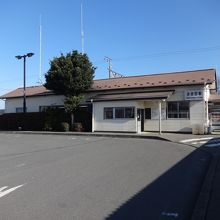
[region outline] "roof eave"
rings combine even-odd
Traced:
[[[92,92],[107,91],[125,90],[128,90],[132,89],[130,90],[141,89],[150,89],[155,88],[170,87],[185,86],[200,85],[204,85],[204,83],[208,84],[212,84],[214,82],[212,81],[208,82],[203,82],[186,84],[182,84],[168,85],[161,85],[155,86],[143,87],[145,86],[139,87],[135,87],[119,88],[113,88],[105,89],[107,88],[101,89],[96,89],[88,90],[86,93]]]
[[[113,101],[119,101],[134,100],[155,100],[166,99],[169,97],[165,96],[163,97],[155,97],[151,98],[153,97],[141,98],[128,98],[114,99],[95,99],[97,100],[93,99],[92,98],[93,102],[98,102]]]

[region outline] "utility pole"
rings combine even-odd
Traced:
[[[108,64],[109,66],[108,65],[109,74],[109,78],[111,78],[112,68],[112,59],[108,57],[105,57],[104,60],[109,63]]]

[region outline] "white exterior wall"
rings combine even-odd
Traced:
[[[184,119],[169,119],[165,120],[162,120],[161,125],[161,129],[163,133],[163,131],[170,132],[191,132],[192,130],[190,122],[190,120]],[[157,120],[145,120],[145,130],[148,131],[159,131],[159,121]]]
[[[52,95],[48,96],[42,96],[30,97],[26,97],[26,100],[27,112],[39,112],[39,107],[42,106],[48,106],[63,105],[64,103],[64,96],[58,95]],[[16,113],[16,108],[20,108],[19,107],[23,108],[23,98],[15,98],[11,99],[7,99],[5,102],[5,113]]]
[[[127,132],[139,132],[141,127],[141,122],[137,120],[137,108],[154,108],[155,113],[158,109],[158,100],[147,100],[143,101],[119,101],[97,102],[93,102],[93,131],[104,131]],[[203,127],[207,124],[208,116],[206,107],[210,92],[208,85],[205,90],[203,86],[182,86],[178,87],[175,87],[175,93],[171,96],[165,101],[162,101],[162,110],[166,108],[166,101],[181,101],[185,100],[185,90],[204,90],[204,100],[196,100],[190,101],[190,119],[166,119],[166,113],[164,118],[162,116],[162,122],[161,126],[163,131],[170,131],[191,132],[194,125],[199,125]],[[46,106],[63,105],[64,101],[64,96],[49,95],[49,96],[27,97],[27,112],[39,112],[39,106]],[[135,107],[135,118],[127,119],[104,119],[104,107]],[[23,107],[23,98],[16,98],[12,99],[7,99],[5,102],[5,113],[15,113],[18,107]],[[147,120],[145,118],[144,131],[159,131],[159,119],[155,119]],[[173,89],[172,87],[169,89]]]
[[[190,121],[189,119],[166,119],[166,114],[164,119],[164,117],[162,117],[161,124],[161,130],[164,131],[173,131],[186,132],[190,132],[192,131]],[[159,119],[145,119],[145,124],[144,126],[146,131],[159,131]],[[158,110],[158,101],[146,101],[145,104],[145,108],[154,108]],[[162,110],[166,111],[166,101],[162,101],[161,104],[161,106]]]
[[[188,119],[167,119],[162,117],[162,121],[161,128],[162,126],[162,131],[171,131],[188,132],[192,132],[192,129],[196,126],[202,128],[202,132],[204,132],[203,128],[207,123],[207,114],[205,108],[205,100],[198,100],[192,101],[191,99],[190,104],[190,118]],[[199,87],[190,87],[188,88],[180,87],[176,89],[175,93],[164,102],[162,102],[162,108],[166,109],[166,102],[173,101],[184,101],[185,99],[185,91],[188,89],[203,89],[202,85]],[[157,119],[153,119],[149,120],[145,120],[145,130],[148,131],[158,131],[159,129],[159,120]],[[145,108],[158,108],[158,101],[146,101],[145,104]],[[207,92],[204,92],[204,99],[208,99],[207,98],[209,94],[209,91],[205,91]]]
[[[137,103],[134,101],[109,101],[107,102],[94,102],[93,105],[93,123],[94,121],[93,127],[93,131],[104,131],[123,132],[135,132],[137,131],[136,118],[136,108],[135,109],[135,118],[127,119],[104,119],[104,107],[137,107]]]

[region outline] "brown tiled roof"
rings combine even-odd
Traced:
[[[41,96],[45,95],[52,94],[52,92],[44,87],[45,86],[34,86],[30,87],[27,87],[26,90],[26,96]],[[23,88],[19,88],[17,89],[12,91],[0,97],[0,98],[4,99],[5,98],[11,98],[22,97],[23,95]]]
[[[162,92],[151,92],[133,93],[115,94],[98,95],[92,98],[94,102],[95,101],[104,101],[121,100],[137,100],[154,99],[166,99],[174,92],[172,91],[164,91]]]
[[[204,70],[189,71],[181,72],[167,73],[136,76],[116,78],[108,79],[94,80],[92,87],[90,91],[114,90],[134,88],[143,88],[164,87],[171,86],[200,84],[207,83],[211,83],[216,80],[216,73],[215,69],[206,69]],[[31,87],[26,87],[26,96],[38,96],[51,94],[53,93],[42,86],[35,86]],[[23,97],[23,88],[19,88],[0,97],[1,99],[6,98]]]
[[[144,75],[138,76],[126,77],[107,79],[99,80],[95,80],[93,85],[92,90],[109,90],[133,88],[141,88],[145,87],[149,88],[156,87],[168,86],[185,85],[199,84],[208,83],[215,81],[215,73],[216,73],[215,69],[207,69],[205,70],[188,71],[182,72],[168,73],[158,74]]]

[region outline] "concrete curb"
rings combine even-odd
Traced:
[[[205,220],[206,218],[207,211],[211,193],[214,179],[215,174],[219,158],[217,156],[213,155],[211,157],[211,161],[204,179],[202,187],[194,209],[193,212],[191,220]]]
[[[151,139],[167,141],[171,142],[172,141],[168,139],[160,136],[148,135],[129,134],[125,133],[127,134],[120,133],[122,134],[116,133],[103,133],[79,132],[54,132],[28,131],[0,131],[0,133],[5,134],[18,134],[37,135],[54,135],[73,136],[88,136],[103,137],[122,138],[132,138],[147,139]]]

